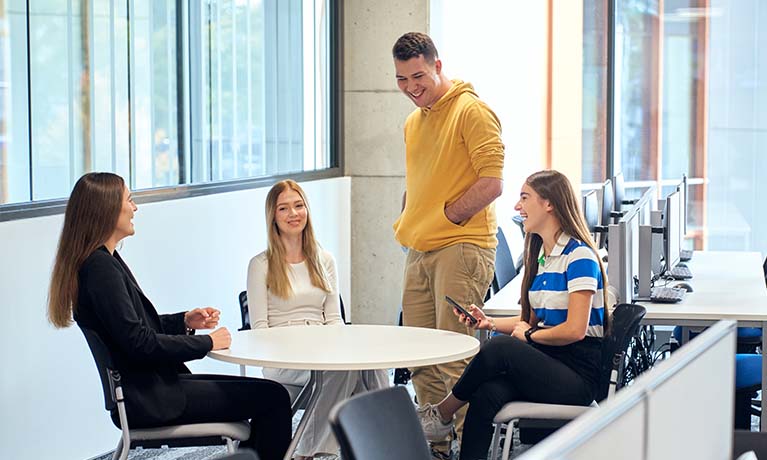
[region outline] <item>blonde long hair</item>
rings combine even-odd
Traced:
[[[108,240],[114,232],[121,209],[125,184],[120,176],[110,173],[89,173],[82,176],[75,185],[67,203],[64,220],[53,267],[48,298],[48,319],[56,328],[64,328],[72,325],[72,316],[77,307],[79,285],[78,272],[85,259]]]
[[[265,205],[265,214],[267,227],[268,245],[266,253],[268,262],[267,279],[267,289],[276,296],[285,299],[292,296],[293,292],[288,275],[289,265],[286,261],[286,251],[281,239],[279,229],[275,220],[279,195],[286,190],[292,190],[298,193],[303,201],[307,212],[306,225],[302,234],[302,250],[308,269],[312,285],[330,294],[331,290],[326,271],[320,259],[320,247],[315,238],[308,201],[302,188],[293,180],[287,179],[274,184],[268,193]]]
[[[584,242],[594,253],[598,263],[602,278],[603,289],[604,323],[604,332],[607,336],[609,325],[608,278],[594,242],[582,214],[580,202],[576,197],[571,184],[565,175],[555,170],[543,170],[530,175],[526,180],[526,184],[530,187],[543,199],[549,201],[553,209],[553,213],[559,222],[563,232]],[[529,297],[529,290],[538,270],[538,259],[543,242],[540,235],[528,232],[525,239],[525,246],[524,261],[525,271],[522,284],[521,297],[522,312],[521,316],[523,321],[529,322],[531,314],[531,307]]]

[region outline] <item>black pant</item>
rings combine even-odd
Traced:
[[[186,394],[186,407],[180,416],[168,422],[167,425],[198,423],[227,422],[250,420],[251,428],[250,438],[239,445],[255,450],[261,460],[278,460],[283,458],[291,441],[292,429],[292,417],[289,394],[283,386],[273,381],[255,378],[223,375],[183,374],[179,376],[182,391]],[[129,425],[133,424],[129,413]],[[117,421],[114,413],[113,420]]]
[[[510,336],[496,336],[484,345],[467,367],[452,391],[453,395],[460,400],[469,402],[462,436],[460,460],[486,459],[493,432],[492,421],[496,413],[507,403],[513,401],[523,401],[575,405],[587,405],[592,402],[594,395],[593,379],[588,379],[561,361],[564,356],[550,356],[575,353],[589,355],[589,359],[594,361],[594,369],[598,369],[600,352],[599,343],[582,344],[581,342],[566,347],[535,347]]]

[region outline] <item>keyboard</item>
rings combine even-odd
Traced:
[[[676,280],[684,280],[691,279],[693,276],[689,268],[685,266],[680,266],[678,265],[671,270],[666,272],[666,276],[670,277]]]
[[[680,260],[684,262],[690,261],[692,258],[693,254],[693,250],[688,250],[684,249],[680,251]]]
[[[651,289],[651,293],[650,298],[651,302],[658,303],[677,303],[683,300],[686,293],[685,289],[681,289],[669,287],[656,287]]]

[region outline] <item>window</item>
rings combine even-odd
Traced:
[[[767,232],[767,217],[761,209],[760,197],[767,196],[767,186],[760,176],[767,166],[767,157],[762,152],[767,146],[767,117],[761,108],[767,95],[767,76],[762,72],[765,42],[758,31],[764,11],[759,2],[743,2],[735,0],[610,0],[613,10],[615,29],[613,36],[614,52],[610,64],[614,73],[614,103],[609,109],[613,124],[614,171],[622,170],[630,186],[657,185],[661,195],[667,194],[683,173],[690,177],[688,246],[712,250],[757,250],[767,254],[767,242],[757,237]]]
[[[0,206],[66,198],[75,181],[86,171],[113,171],[125,177],[134,191],[236,180],[327,169],[338,165],[331,153],[330,103],[331,99],[331,14],[335,3],[324,0],[209,0],[198,2],[179,2],[175,0],[8,0],[0,14],[0,110]]]
[[[608,77],[607,48],[607,0],[585,0],[583,7],[583,95],[582,118],[582,183],[596,183],[603,182],[607,175],[606,164],[607,132],[607,81]]]

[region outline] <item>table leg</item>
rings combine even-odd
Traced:
[[[308,421],[314,410],[322,388],[322,371],[311,370],[310,379],[307,385],[296,400],[297,401],[301,400],[306,388],[311,388],[310,396],[302,417],[297,427],[296,431],[285,455],[284,460],[288,460],[292,459],[298,443],[305,429],[306,424]]]

